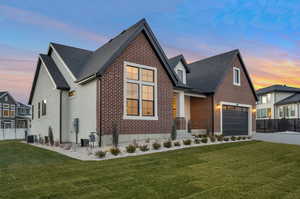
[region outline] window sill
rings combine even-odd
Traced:
[[[145,116],[130,116],[124,115],[123,118],[125,120],[158,120],[158,116],[153,116],[149,117]]]

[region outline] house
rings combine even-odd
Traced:
[[[300,88],[291,87],[284,85],[273,85],[268,87],[257,90],[256,93],[258,97],[257,108],[257,120],[264,119],[278,119],[285,118],[289,119],[296,118],[300,118],[300,109],[299,105],[300,99]]]
[[[30,106],[24,104],[15,100],[10,94],[8,91],[0,91],[0,128],[4,130],[5,129],[13,129],[18,128],[26,129],[29,127],[31,116],[30,110]]]
[[[182,54],[168,59],[145,19],[125,30],[102,46],[94,51],[54,43],[50,43],[47,53],[39,55],[38,61],[29,101],[32,106],[33,115],[31,132],[36,135],[47,136],[49,127],[53,129],[54,139],[63,142],[77,142],[81,139],[86,139],[91,132],[101,133],[101,139],[104,144],[111,144],[113,128],[120,132],[119,142],[132,142],[133,140],[169,138],[175,119],[178,134],[186,134],[188,128],[194,133],[208,132],[229,135],[251,135],[255,130],[255,109],[256,97],[250,77],[241,57],[240,52],[236,50],[188,64]]]

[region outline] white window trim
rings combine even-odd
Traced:
[[[237,86],[240,86],[241,84],[241,80],[240,75],[241,77],[240,73],[240,69],[236,67],[233,67],[233,84]],[[237,82],[235,82],[236,77],[235,79],[235,70],[239,71],[238,72],[239,80],[238,84]]]
[[[124,83],[123,90],[123,119],[130,120],[158,120],[158,111],[157,88],[157,69],[154,67],[138,64],[130,62],[124,61],[123,70],[123,85]],[[133,116],[127,115],[126,99],[127,83],[127,82],[131,83],[135,83],[139,84],[139,116]],[[142,90],[140,87],[141,84],[154,86],[154,116],[143,116],[142,113]],[[126,73],[126,67],[127,65],[144,69],[153,70],[154,72],[154,83],[141,81],[141,73],[139,73],[139,80],[127,80]]]
[[[229,105],[243,107],[247,107],[248,109],[248,134],[249,136],[253,135],[254,132],[252,132],[252,119],[253,109],[252,105],[246,104],[242,104],[230,102],[221,101],[220,104],[220,131],[222,135],[223,133],[223,115],[222,113],[223,105]]]

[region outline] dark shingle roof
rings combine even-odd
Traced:
[[[7,91],[0,91],[0,96],[1,98],[3,94],[7,93]]]
[[[40,54],[40,59],[41,57],[42,61],[45,65],[50,74],[56,85],[57,90],[58,89],[65,90],[69,90],[70,88],[68,84],[61,73],[57,67],[55,63],[51,57],[46,55]]]
[[[191,72],[190,71],[190,70],[187,63],[186,62],[186,61],[183,55],[181,54],[176,56],[168,59],[169,63],[169,64],[172,68],[173,69],[175,68],[177,64],[181,61],[182,62],[184,67],[185,67],[187,73]]]
[[[40,54],[37,65],[33,81],[28,104],[30,105],[32,101],[33,96],[37,80],[40,71],[41,63],[42,61],[49,72],[55,84],[57,89],[65,90],[69,90],[70,88],[68,84],[59,70],[56,65],[54,61],[50,56],[42,54]]]
[[[169,65],[168,60],[150,28],[145,19],[142,19],[134,25],[123,31],[118,35],[96,50],[92,51],[71,47],[58,44],[50,43],[55,48],[62,58],[70,70],[74,75],[78,82],[92,76],[96,76],[101,75],[117,56],[119,56],[123,51],[129,44],[139,33],[143,31],[148,38],[154,49],[157,53],[168,73],[175,85],[177,81],[177,78],[171,69]]]
[[[53,47],[58,53],[61,57],[69,69],[73,74],[75,77],[76,78],[80,78],[80,73],[83,69],[82,66],[87,60],[93,52],[93,51],[83,49],[69,46],[64,45],[55,43],[50,43]]]
[[[296,94],[290,96],[276,103],[276,105],[280,105],[289,104],[300,102],[300,93],[296,93]]]
[[[235,50],[228,52],[214,56],[198,61],[192,63],[188,65],[191,71],[187,76],[187,80],[189,85],[194,88],[204,93],[214,93],[220,82],[222,81],[223,77],[227,71],[227,70],[232,64],[234,58],[239,52],[238,50]]]
[[[291,87],[284,85],[273,85],[271,86],[257,90],[256,93],[258,95],[260,95],[272,92],[300,92],[300,88]]]

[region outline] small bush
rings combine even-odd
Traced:
[[[208,141],[208,139],[206,138],[202,138],[201,141],[203,143],[207,143]]]
[[[183,140],[183,144],[186,145],[191,145],[191,142],[193,142],[189,139],[185,140]]]
[[[126,147],[126,151],[129,153],[134,153],[136,150],[136,146],[135,146],[131,144]]]
[[[121,153],[120,149],[115,147],[114,147],[110,149],[111,154],[115,156],[116,156],[120,153]]]
[[[221,142],[225,139],[224,138],[221,134],[221,136],[217,136],[217,140],[220,142]]]
[[[213,136],[210,137],[210,142],[214,143],[216,140],[217,139]]]
[[[248,136],[247,139],[251,139],[251,136]]]
[[[157,142],[154,142],[152,145],[152,146],[154,150],[158,150],[161,146],[161,144]]]
[[[170,141],[165,141],[163,144],[164,147],[167,148],[171,148],[172,146],[172,142]]]
[[[174,146],[178,147],[182,145],[179,143],[181,142],[177,141],[175,143],[174,141]]]
[[[59,147],[60,146],[60,142],[59,141],[55,141],[54,144],[55,147]]]
[[[141,146],[139,147],[141,151],[146,152],[144,151],[149,151],[149,148],[147,144],[143,145],[139,145]]]
[[[227,138],[226,136],[224,139],[225,142],[228,142],[229,140],[228,136]]]
[[[194,140],[195,145],[196,144],[200,144],[201,142],[201,140],[197,138]]]
[[[236,139],[235,135],[234,137],[233,135],[231,138],[232,141],[235,141]]]
[[[246,140],[246,137],[242,137],[242,140]]]
[[[102,150],[98,151],[95,153],[95,157],[96,156],[99,158],[104,158],[105,157],[107,152],[105,151],[100,151]]]
[[[173,122],[171,134],[171,140],[176,140],[177,136],[176,124],[175,119]]]
[[[237,136],[237,140],[241,140],[241,139],[240,135],[238,138]]]

